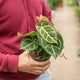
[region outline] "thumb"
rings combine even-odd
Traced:
[[[29,54],[29,51],[25,51],[21,54],[25,56]]]

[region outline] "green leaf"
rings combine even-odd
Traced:
[[[18,37],[22,37],[23,35],[18,32],[17,31]]]
[[[31,36],[33,36],[37,34],[37,32],[33,31],[29,33],[23,35],[18,32],[17,33],[19,37]]]
[[[21,47],[20,48],[24,50],[28,50],[31,51],[36,50],[39,46],[40,45],[36,44],[36,40],[38,44],[38,41],[37,36],[28,36],[24,38],[21,42]]]
[[[50,56],[50,54],[48,54],[44,49],[43,55],[43,59],[44,59]]]
[[[39,42],[42,47],[48,54],[52,55],[55,59],[59,56],[62,51],[63,47],[63,39],[60,33],[57,32],[58,36],[58,44],[54,44],[50,43],[52,44],[46,42],[40,35],[40,34],[37,35],[38,37]]]
[[[74,8],[76,16],[78,16],[80,19],[79,15],[80,17],[80,7],[79,6],[75,6]]]
[[[36,51],[37,51],[37,55],[38,54],[42,51],[42,47],[40,45]]]
[[[51,43],[56,43],[57,45],[57,34],[56,30],[53,25],[47,22],[40,22],[40,23],[36,25],[36,28],[38,32],[46,42]]]

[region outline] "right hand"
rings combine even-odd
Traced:
[[[63,49],[60,55],[60,57],[65,57],[63,58],[68,59],[68,57],[66,57],[64,53],[64,49]]]
[[[38,62],[32,59],[29,55],[29,51],[25,51],[19,56],[18,67],[18,71],[30,73],[37,75],[43,74],[45,71],[46,70],[48,69],[50,65],[50,61],[49,60],[44,62]]]

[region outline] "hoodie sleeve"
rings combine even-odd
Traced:
[[[47,0],[41,0],[42,5],[43,9],[43,15],[47,17],[48,17],[49,20],[52,25],[54,23],[51,21],[51,17],[52,17],[51,11],[46,1]]]
[[[6,54],[8,55],[2,54],[0,51],[0,72],[10,72],[14,73],[17,72],[17,68],[19,56],[17,55],[12,55]]]

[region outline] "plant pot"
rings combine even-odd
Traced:
[[[62,7],[64,5],[62,3],[58,3],[58,7]]]
[[[39,57],[34,57],[32,54],[33,51],[30,51],[29,54],[32,59],[39,62],[43,62],[49,60],[51,56],[49,56],[43,59],[39,59]]]

